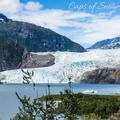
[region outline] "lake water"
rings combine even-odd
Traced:
[[[24,96],[25,95],[32,98],[32,99],[36,97],[37,95],[40,96],[46,95],[47,84],[37,84],[34,92],[32,85],[15,84],[1,84],[0,87],[0,120],[8,120],[15,115],[18,111],[18,106],[20,106],[19,100],[17,98],[15,94],[15,92],[18,92],[20,96]],[[92,85],[76,84],[72,84],[72,90],[75,92],[80,92],[92,90],[97,91],[97,94],[120,94],[120,85]],[[68,88],[68,84],[51,84],[51,93],[54,94],[58,94],[63,91],[64,91],[64,89]]]

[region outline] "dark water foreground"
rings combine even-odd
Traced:
[[[37,96],[41,96],[46,95],[47,84],[38,84],[37,83],[36,88],[34,92],[32,85],[15,84],[1,84],[0,87],[0,120],[8,120],[15,115],[18,111],[18,106],[20,105],[19,101],[16,96],[15,93],[16,92],[18,92],[20,96],[24,96],[25,95],[32,98],[32,99],[36,97]],[[72,84],[72,88],[74,92],[83,92],[87,93],[84,91],[96,91],[98,95],[99,94],[120,94],[120,85],[97,85],[77,84]],[[51,84],[51,94],[59,94],[59,92],[64,91],[64,89],[68,88],[68,84]],[[91,93],[89,94],[93,94],[95,93]]]

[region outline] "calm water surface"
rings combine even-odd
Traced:
[[[18,92],[20,96],[24,96],[25,95],[32,98],[32,99],[36,97],[37,95],[40,96],[46,95],[47,84],[37,84],[36,86],[35,93],[32,86],[32,85],[15,84],[1,84],[0,87],[0,120],[10,120],[10,118],[14,116],[18,111],[18,106],[20,106],[19,100],[17,98],[15,94],[15,92]],[[82,92],[88,90],[94,90],[98,92],[97,94],[120,94],[120,85],[91,85],[77,84],[73,84],[72,87],[73,91],[76,92]],[[64,90],[64,89],[68,88],[68,84],[51,84],[51,94],[57,94]]]

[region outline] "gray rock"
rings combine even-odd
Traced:
[[[0,39],[0,72],[2,71],[14,69],[20,68],[19,67],[22,60],[23,52],[24,54],[24,49],[17,44],[16,44],[13,42],[7,42],[6,40],[2,39]]]
[[[51,54],[41,55],[30,53],[28,54],[27,54],[23,57],[23,61],[21,67],[24,68],[35,68],[44,67],[48,67],[55,64],[55,57],[52,55]]]
[[[105,68],[101,69],[98,69],[91,71],[86,72],[82,75],[82,79],[81,79],[80,83],[87,84],[120,84],[120,69],[116,68]]]
[[[0,39],[0,72],[7,70],[17,69],[22,68],[30,68],[47,67],[53,65],[55,62],[55,58],[54,56],[50,54],[44,55],[33,54],[28,52],[28,51],[21,47],[17,44],[13,42],[7,42],[6,40],[2,39]]]

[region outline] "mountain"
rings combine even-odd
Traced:
[[[120,37],[115,37],[117,38],[103,40],[96,43],[89,48],[90,49],[109,49],[120,48]]]
[[[8,42],[10,41],[3,38],[1,39],[0,37],[0,73],[1,71],[10,70],[22,68],[31,68],[46,67],[51,66],[55,64],[55,57],[52,55],[51,54],[39,55],[27,52],[24,48],[20,46],[16,43],[12,41],[13,42]]]
[[[13,42],[9,42],[3,38],[1,39],[0,37],[0,72],[5,70],[16,69],[20,67],[20,63],[22,62],[22,57],[24,53],[24,49],[17,44],[16,44]]]
[[[50,30],[42,27],[27,23],[23,22],[15,21],[12,20],[7,18],[5,15],[1,14],[0,15],[0,72],[2,71],[16,69],[23,67],[21,68],[28,68],[43,67],[47,67],[52,65],[55,63],[55,59],[53,55],[47,54],[49,55],[40,55],[30,53],[32,52],[38,52],[57,51],[63,51],[80,52],[84,52],[85,50],[82,46],[74,42],[69,39]]]
[[[90,71],[84,73],[82,77],[82,81],[81,79],[80,83],[85,84],[120,84],[120,69],[116,68],[104,68],[100,69],[97,69]]]
[[[0,38],[4,38],[10,41],[10,42],[12,41],[16,43],[22,47],[27,49],[28,51],[33,52],[39,52],[56,51],[62,51],[79,52],[85,52],[86,50],[80,45],[72,41],[66,37],[59,34],[49,29],[24,22],[14,21],[10,19],[6,19],[8,18],[3,16],[5,15],[0,15],[0,19],[3,21],[0,20]]]

